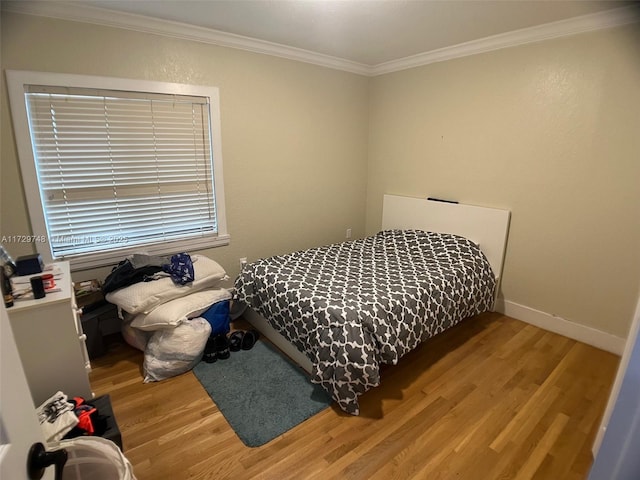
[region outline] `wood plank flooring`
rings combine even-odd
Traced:
[[[91,380],[96,395],[109,393],[124,441],[125,453],[132,463],[138,480],[225,479],[426,479],[430,480],[585,479],[592,462],[591,448],[619,361],[617,356],[495,313],[487,313],[469,320],[428,341],[402,359],[398,365],[384,368],[381,386],[360,397],[361,413],[357,418],[343,413],[334,405],[262,447],[248,448],[241,442],[191,372],[155,384],[142,384],[142,353],[121,342],[111,346],[108,354],[93,361]]]

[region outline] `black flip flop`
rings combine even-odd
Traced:
[[[242,338],[241,345],[242,350],[250,350],[255,344],[259,338],[260,334],[257,330],[250,330],[244,333]]]
[[[239,330],[231,333],[228,339],[229,347],[230,351],[233,352],[239,351],[241,348],[241,346],[245,332]]]
[[[217,359],[213,338],[208,338],[203,355],[202,359],[207,363],[214,363]]]

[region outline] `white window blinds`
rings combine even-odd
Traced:
[[[63,258],[72,255],[217,234],[217,230],[208,98],[200,97],[73,88],[29,86],[25,93],[29,117],[32,143],[50,247],[54,258]]]

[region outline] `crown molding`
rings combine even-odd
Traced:
[[[624,7],[581,16],[514,31],[427,52],[371,66],[328,55],[266,41],[197,26],[122,12],[118,12],[86,5],[41,0],[28,2],[12,1],[2,1],[2,11],[55,18],[131,30],[238,49],[298,61],[366,76],[377,76],[448,60],[541,41],[607,28],[621,26],[639,21],[638,10],[634,7]]]
[[[274,56],[367,76],[371,74],[370,66],[332,56],[284,45],[179,22],[157,19],[141,15],[119,12],[87,5],[45,1],[24,2],[16,1],[2,1],[2,11],[32,15],[93,24],[124,29],[227,47]]]
[[[477,40],[435,50],[375,65],[371,69],[370,75],[375,76],[390,73],[434,63],[521,45],[613,27],[621,26],[639,21],[638,10],[632,6],[619,8],[581,16],[496,35]]]

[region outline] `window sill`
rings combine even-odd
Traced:
[[[64,260],[70,262],[72,272],[107,266],[115,265],[126,258],[129,255],[135,253],[143,253],[151,255],[168,255],[183,252],[188,253],[192,251],[218,247],[230,244],[230,234],[221,235],[191,239],[185,239],[168,242],[164,242],[160,244],[140,245],[134,247],[111,250],[101,253],[94,253],[53,259],[56,260]]]

